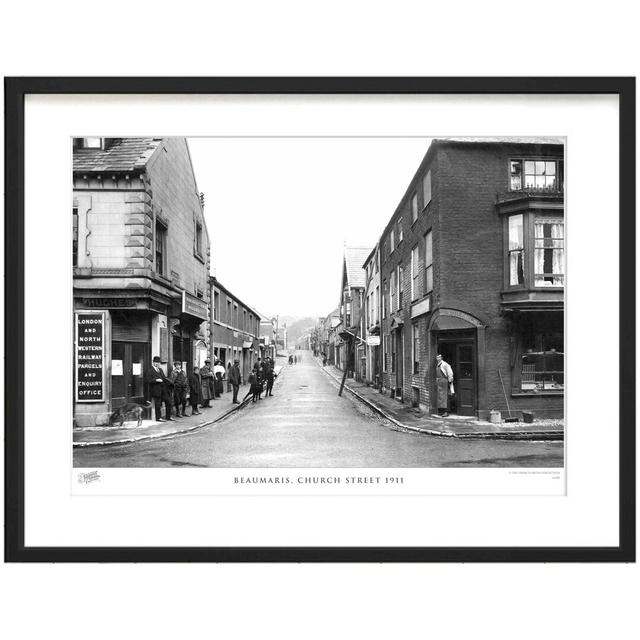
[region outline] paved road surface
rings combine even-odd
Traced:
[[[337,397],[337,386],[306,353],[302,363],[285,366],[274,388],[274,395],[246,407],[227,420],[190,434],[143,443],[74,450],[74,466],[79,467],[321,467],[449,467],[455,466],[530,467],[561,467],[563,463],[563,442],[547,442],[480,440],[461,440],[399,431],[391,424],[345,393],[343,397]]]

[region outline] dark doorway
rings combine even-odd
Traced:
[[[403,400],[403,374],[404,352],[404,338],[402,329],[397,329],[395,336],[396,371],[395,394],[395,398],[401,401]]]
[[[145,399],[145,388],[144,377],[149,357],[147,343],[112,341],[111,384],[112,408],[117,408],[129,402],[143,403]]]
[[[477,407],[476,380],[477,376],[476,369],[475,341],[472,336],[450,336],[438,335],[437,349],[445,361],[449,363],[453,370],[455,394],[450,399],[450,412],[460,415],[475,416]]]

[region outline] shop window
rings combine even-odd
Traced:
[[[524,247],[523,224],[523,215],[521,214],[509,217],[509,250],[508,262],[509,264],[509,286],[524,285]]]
[[[416,222],[418,217],[418,198],[417,193],[414,193],[411,200],[412,223]]]
[[[532,159],[515,159],[510,161],[510,190],[559,191],[563,190],[563,164],[562,160]]]
[[[425,280],[424,293],[427,294],[433,290],[433,263],[432,240],[432,233],[430,230],[425,236]]]
[[[163,224],[157,221],[155,228],[155,269],[158,274],[162,276],[166,273],[166,239],[167,229]]]
[[[521,382],[520,387],[522,392],[537,393],[548,391],[564,391],[564,356],[563,333],[557,332],[548,334],[536,334],[525,340],[525,348],[521,360]]]
[[[535,287],[564,287],[564,226],[562,220],[552,220],[536,219],[534,226],[534,237],[535,247],[534,252],[535,268]]]

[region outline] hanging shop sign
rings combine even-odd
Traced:
[[[193,316],[199,319],[206,320],[208,309],[207,304],[202,300],[189,294],[183,290],[182,295],[182,313]]]
[[[372,346],[379,346],[380,344],[380,336],[378,335],[369,335],[367,338],[367,345]]]
[[[75,317],[75,396],[77,402],[104,402],[104,356],[105,312],[76,312]]]

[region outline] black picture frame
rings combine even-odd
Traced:
[[[13,77],[5,79],[5,528],[5,560],[9,562],[634,562],[636,533],[635,450],[635,162],[635,78],[627,77],[217,77]],[[608,547],[223,547],[204,548],[200,547],[26,547],[24,537],[25,502],[24,450],[24,340],[24,275],[25,239],[24,224],[25,96],[32,94],[613,94],[619,97],[620,276],[620,343],[626,347],[619,350],[620,375],[619,470],[619,545]]]

